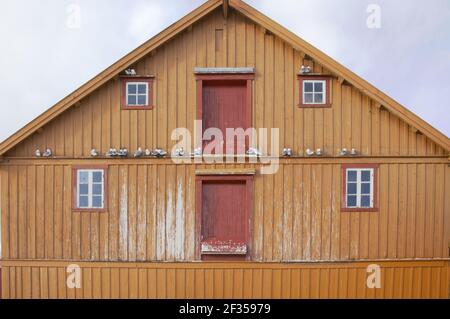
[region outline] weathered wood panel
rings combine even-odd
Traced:
[[[376,298],[449,298],[449,287],[448,283],[450,267],[448,261],[372,262],[380,266],[381,288],[368,288],[366,283],[368,275],[367,270],[368,263],[335,263],[311,264],[213,263],[80,263],[81,271],[81,287],[71,289],[66,286],[68,262],[51,262],[10,261],[2,263],[2,297],[9,299],[33,298],[58,299],[143,298],[263,298]]]
[[[424,159],[378,160],[379,170],[380,210],[376,212],[341,212],[341,165],[335,159],[283,160],[276,175],[263,175],[259,173],[260,164],[234,164],[233,168],[254,168],[258,171],[254,179],[254,203],[251,215],[251,258],[255,261],[321,261],[430,258],[448,258],[449,224],[450,217],[449,192],[450,169],[445,161]],[[4,259],[36,259],[110,261],[190,261],[195,259],[195,169],[212,168],[205,164],[175,164],[170,160],[131,160],[112,162],[108,169],[109,211],[104,213],[89,213],[71,212],[72,188],[70,164],[45,161],[20,163],[16,162],[1,166],[2,253]],[[212,165],[217,168],[223,168],[227,165]]]
[[[115,78],[81,101],[80,105],[67,111],[7,154],[9,156],[32,157],[36,148],[43,150],[50,147],[58,157],[89,157],[90,149],[95,148],[104,154],[110,147],[125,147],[134,151],[138,146],[150,148],[161,147],[169,150],[176,143],[169,138],[173,128],[187,127],[193,131],[193,122],[196,117],[196,106],[194,67],[256,67],[256,75],[254,85],[253,126],[257,128],[264,127],[280,127],[280,147],[291,147],[296,154],[303,155],[306,149],[323,149],[327,154],[336,155],[341,148],[357,148],[363,155],[445,155],[444,150],[355,89],[333,78],[331,87],[333,106],[329,108],[299,108],[298,82],[296,76],[302,64],[312,66],[315,72],[330,73],[326,69],[278,38],[231,10],[228,20],[224,20],[222,13],[217,10],[142,59],[134,66],[139,74],[151,74],[155,76],[153,110],[120,110],[120,80]]]

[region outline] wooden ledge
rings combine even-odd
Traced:
[[[195,174],[198,175],[208,176],[213,175],[255,175],[256,173],[256,169],[248,168],[244,168],[242,169],[199,169],[195,171]]]
[[[230,240],[228,241],[208,240],[201,243],[201,252],[204,256],[205,254],[216,255],[247,255],[247,245],[242,242],[234,242]]]
[[[251,67],[238,67],[234,68],[230,67],[230,68],[226,67],[210,68],[195,67],[194,70],[194,74],[254,74],[255,72],[255,68]]]

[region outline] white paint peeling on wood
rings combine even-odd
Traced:
[[[137,227],[137,218],[136,209],[137,211],[136,202],[136,182],[132,181],[130,176],[128,188],[128,206],[129,204],[128,211],[128,226],[129,224],[128,231],[128,261],[136,261],[137,252],[136,248],[137,234],[136,235]],[[130,175],[133,174],[134,179],[136,175],[136,167],[133,167],[133,169],[130,173]]]
[[[263,234],[263,230],[264,224],[258,221],[263,220],[263,201],[257,199],[256,195],[263,191],[263,181],[259,179],[255,179],[254,186],[254,198],[255,198],[253,210],[253,216],[251,216],[252,222],[253,231],[252,240],[253,240],[252,249],[253,261],[263,262],[263,240],[264,242]]]
[[[165,260],[166,256],[165,257],[166,245],[166,238],[165,205],[165,201],[164,194],[160,189],[166,186],[162,182],[158,171],[157,173],[158,177],[157,178],[157,190],[158,194],[156,206],[157,206],[157,215],[156,217],[157,221],[156,226],[157,224],[156,230],[157,234],[156,249],[156,260]]]
[[[146,199],[147,187],[147,183],[145,183],[143,189],[140,186],[137,193],[138,195],[138,201],[137,224],[138,222],[137,229],[137,258],[142,261],[145,260],[146,252],[146,246],[147,240],[145,235],[147,230],[147,204]]]
[[[170,182],[167,187],[167,191],[166,226],[166,257],[168,261],[174,260],[175,246],[175,228],[174,217],[175,219],[173,200],[173,186]]]
[[[187,260],[193,260],[195,257],[195,204],[194,200],[195,192],[195,188],[194,173],[194,168],[187,168],[185,194],[186,199],[185,218],[186,225],[185,244],[184,258]]]
[[[147,260],[156,260],[157,244],[157,209],[157,199],[156,184],[153,179],[156,178],[156,170],[154,166],[148,171],[149,176],[151,176],[151,179],[149,179],[147,192],[149,197],[149,206],[148,204],[149,214],[147,220]],[[149,231],[150,228],[153,231]]]
[[[175,233],[176,231],[175,244],[175,259],[179,261],[184,260],[184,249],[185,227],[185,217],[184,198],[183,177],[178,175],[177,188],[176,211],[176,228]]]
[[[316,169],[312,169],[312,175],[311,182],[313,189],[312,191],[313,197],[311,212],[311,219],[312,217],[311,226],[311,240],[314,245],[310,248],[312,248],[311,255],[312,260],[319,260],[321,252],[321,218],[322,214],[321,199],[321,186],[322,188],[321,174],[317,174]],[[318,167],[318,170],[321,170],[321,167]]]
[[[339,191],[340,189],[336,183],[337,180],[340,185],[340,167],[333,167],[332,176],[333,183],[332,192],[332,203],[331,226],[331,230],[330,228],[331,236],[331,253],[330,260],[339,260],[339,255],[340,227],[339,228],[340,222],[340,204],[339,199],[340,194]]]
[[[311,228],[310,205],[310,193],[311,185],[308,186],[310,187],[304,187],[303,192],[303,231],[302,229],[303,234],[302,235],[305,240],[303,243],[303,258],[309,260],[311,257]],[[308,169],[310,168],[306,168],[304,169]]]
[[[328,184],[327,188],[322,192],[322,196],[326,199],[325,204],[322,208],[322,229],[321,237],[322,241],[321,248],[322,253],[321,258],[322,260],[330,258],[331,254],[331,244],[330,240],[331,236],[331,220],[332,210],[331,212],[332,195],[331,191],[332,187],[332,181],[331,177],[332,167],[331,165],[326,165],[322,175],[323,177],[324,184]]]
[[[292,185],[292,168],[294,168],[290,165],[287,166],[288,170],[284,169],[284,185],[286,185],[286,181],[288,181],[287,185],[291,186],[290,188],[286,187],[283,192],[284,193],[283,212],[283,234],[282,243],[283,251],[282,260],[290,260],[292,257],[292,229],[287,226],[293,224],[292,203],[292,192],[293,194]]]
[[[119,209],[119,251],[124,253],[120,255],[121,259],[127,258],[128,246],[128,192],[127,183],[125,180],[121,187]]]

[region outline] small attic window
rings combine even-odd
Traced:
[[[122,77],[122,108],[127,110],[132,109],[136,110],[149,109],[153,109],[153,78],[145,77],[128,76],[126,77]]]
[[[325,104],[326,100],[326,81],[324,80],[304,80],[303,83],[303,104]]]
[[[300,96],[299,107],[327,107],[331,106],[330,89],[330,77],[306,76],[299,76],[299,87],[300,91],[299,98]]]

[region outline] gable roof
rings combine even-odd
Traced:
[[[89,81],[46,111],[0,144],[0,156],[15,146],[85,97],[146,55],[178,34],[217,8],[223,6],[225,16],[230,6],[246,17],[277,36],[296,49],[310,56],[316,61],[355,87],[407,123],[419,131],[446,150],[450,152],[450,139],[426,122],[397,102],[351,71],[313,46],[241,0],[210,0],[205,3],[140,46]]]

